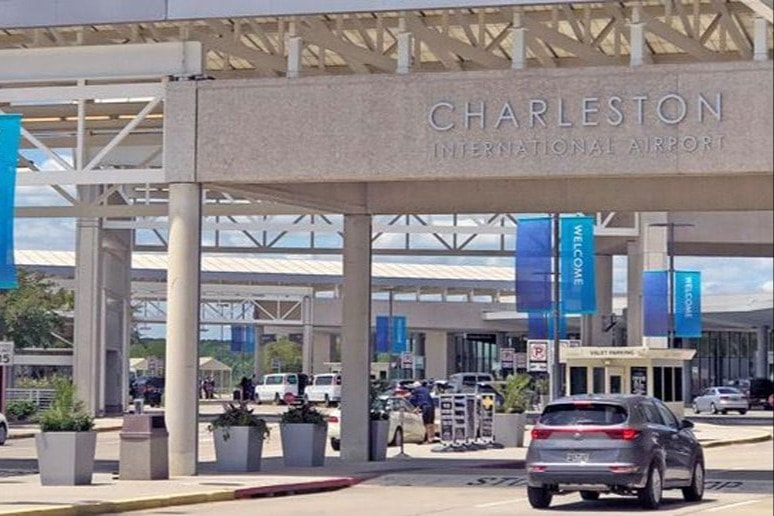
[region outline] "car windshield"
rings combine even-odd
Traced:
[[[627,417],[627,413],[625,408],[619,405],[596,403],[566,403],[547,406],[540,418],[540,423],[549,426],[602,425],[613,425],[620,424],[626,421]]]
[[[743,394],[739,390],[735,388],[726,387],[722,387],[717,389],[718,393],[723,394],[738,394],[736,395]]]

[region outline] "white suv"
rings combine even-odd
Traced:
[[[306,388],[304,397],[306,401],[316,403],[324,403],[329,407],[341,401],[341,385],[342,379],[340,374],[331,374],[319,374],[315,376],[313,384]]]

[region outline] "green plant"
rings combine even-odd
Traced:
[[[55,381],[55,394],[50,407],[41,413],[39,420],[42,432],[68,432],[91,431],[95,425],[93,419],[86,411],[83,402],[77,399],[75,392],[75,387],[70,380],[60,378]]]
[[[326,426],[327,424],[326,417],[309,404],[304,404],[297,407],[290,407],[287,411],[282,414],[280,422],[282,424],[313,424],[321,426]]]
[[[528,389],[531,379],[529,375],[523,374],[510,375],[506,380],[503,392],[504,401],[498,412],[509,413],[524,413],[529,407],[530,398]]]
[[[249,409],[246,402],[241,401],[237,403],[228,403],[224,404],[224,412],[218,415],[208,426],[208,430],[212,431],[218,428],[223,429],[223,438],[226,442],[230,437],[230,427],[257,427],[262,439],[268,438],[270,434],[266,421],[253,413],[253,409]]]
[[[31,400],[14,400],[8,402],[6,406],[6,415],[13,421],[25,421],[35,414],[38,409],[37,405]]]
[[[535,381],[535,389],[539,395],[545,396],[549,394],[549,390],[550,384],[548,378],[541,378]]]
[[[376,379],[371,381],[369,388],[369,417],[371,421],[389,420],[389,413],[387,412],[385,403],[379,399],[380,395],[387,390],[388,386],[387,381]]]

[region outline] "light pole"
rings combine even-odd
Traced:
[[[668,349],[674,348],[675,328],[674,314],[675,315],[674,299],[675,281],[674,276],[675,272],[674,261],[674,232],[676,227],[693,227],[695,224],[687,223],[664,222],[666,223],[652,223],[648,225],[651,227],[667,227],[667,244],[668,266]]]
[[[555,400],[562,397],[562,392],[560,350],[561,346],[560,337],[560,257],[559,241],[560,237],[560,218],[558,213],[554,213],[552,217],[554,243],[552,256],[553,262],[553,303],[552,307],[553,327],[553,341],[552,345],[553,355],[549,380],[551,395],[551,399]]]

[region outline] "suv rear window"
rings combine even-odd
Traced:
[[[594,403],[566,403],[568,404],[549,405],[544,411],[540,418],[540,423],[549,426],[564,426],[587,425],[595,426],[610,425],[616,425],[625,422],[627,418],[627,412],[625,408],[618,405]]]
[[[332,385],[333,383],[333,377],[331,376],[317,376],[315,380],[315,385]]]

